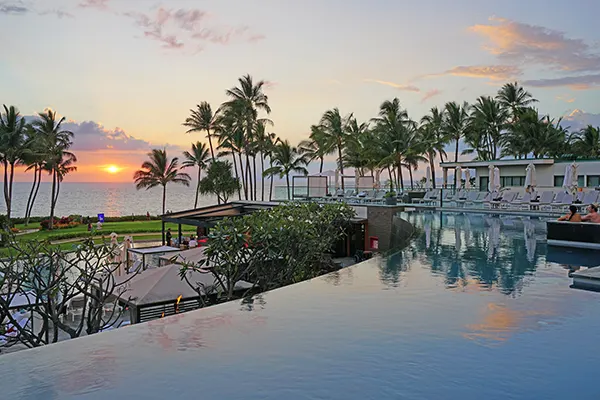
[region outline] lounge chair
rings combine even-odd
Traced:
[[[501,202],[505,194],[510,192],[492,192],[491,199],[483,205],[487,208],[499,208]]]
[[[469,191],[465,198],[461,199],[458,200],[458,204],[459,204],[464,207],[467,203],[471,203],[479,197],[480,193],[480,192],[471,191],[470,193]]]
[[[385,191],[383,190],[378,190],[374,192],[376,193],[375,194],[373,198],[369,200],[369,202],[374,203],[380,203],[384,201]]]
[[[520,209],[529,210],[530,206],[530,203],[532,199],[532,194],[528,192],[526,192],[522,196],[517,198],[513,200],[510,206],[511,209]]]
[[[562,197],[564,196],[565,192],[559,192],[555,198],[554,192],[550,191],[543,191],[538,201],[532,201],[530,204],[531,208],[534,209],[538,208],[540,210],[552,210],[552,205],[553,199],[556,200],[562,201]]]
[[[413,202],[418,203],[429,203],[431,200],[432,196],[436,195],[435,194],[435,190],[431,190],[426,192],[423,198],[417,199],[413,199]]]
[[[517,196],[517,192],[508,192],[503,195],[501,200],[500,203],[500,208],[504,209],[508,209],[511,205]]]
[[[465,202],[464,206],[479,204],[483,202],[483,199],[489,194],[486,192],[475,192],[477,193],[476,197],[471,199],[469,197]]]
[[[586,192],[582,200],[580,205],[583,206],[588,206],[597,202],[600,194],[600,192],[595,190],[591,190],[591,191]]]
[[[485,207],[487,203],[488,203],[491,201],[493,194],[492,192],[483,192],[486,194],[482,197],[479,197],[477,200],[473,201],[474,205],[480,205],[483,207]]]
[[[559,211],[564,210],[564,209],[569,207],[574,201],[574,195],[572,194],[565,194],[562,198],[560,202],[554,201],[551,204],[551,210],[555,210]]]
[[[453,205],[456,207],[461,200],[466,198],[466,194],[463,190],[459,190],[461,191],[456,192],[449,201],[451,206]]]

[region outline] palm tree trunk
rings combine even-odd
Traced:
[[[32,199],[35,189],[37,181],[38,174],[37,172],[38,168],[36,164],[34,167],[33,180],[32,186],[29,194],[26,206],[25,215],[25,225],[27,226],[29,222],[29,211],[32,203]]]
[[[410,166],[408,168],[410,179],[411,190],[414,190],[414,186],[412,170]]]
[[[248,191],[250,196],[250,200],[253,200],[253,187],[251,175],[252,175],[252,170],[250,161],[250,157],[247,151],[246,152],[246,177],[248,184]]]
[[[194,206],[194,210],[195,208],[196,210],[198,201],[200,184],[201,174],[201,169],[199,166],[198,168],[197,185],[195,199]]]
[[[54,168],[52,171],[52,178],[51,201],[50,217],[49,226],[50,230],[53,230],[53,225],[55,206],[54,197],[55,199],[56,185],[56,171]]]
[[[215,161],[215,157],[212,142],[212,138],[210,133],[210,129],[207,128],[206,130],[207,132],[207,136],[209,141],[209,145],[211,153],[212,160],[213,162]]]
[[[232,152],[232,155],[234,166],[236,180],[238,181],[239,184],[239,178],[237,164],[235,154],[235,152]],[[238,197],[240,201],[242,199],[240,186],[238,183],[238,190],[237,188],[238,193]]]
[[[345,190],[344,183],[343,174],[344,176],[343,164],[342,149],[342,145],[341,140],[342,139],[338,138],[338,160],[341,178],[341,182],[342,190]]]
[[[288,200],[291,200],[290,189],[289,177],[289,173],[286,173],[286,178],[287,192],[287,196]]]
[[[27,223],[28,223],[32,213],[39,189],[42,179],[42,170],[41,166],[39,167],[38,168],[38,177],[36,187],[31,202],[30,207],[27,213]]]
[[[459,144],[460,137],[457,136],[456,138],[455,155],[455,161],[453,162],[457,163],[458,162],[458,158]]]
[[[402,164],[400,163],[398,163],[398,172],[399,184],[402,191],[403,193],[404,189],[403,179],[402,168]]]
[[[166,214],[165,213],[166,203],[166,185],[163,185],[162,203],[162,215]]]
[[[434,189],[436,188],[435,173],[433,158],[434,157],[430,157],[429,161],[430,165],[431,174],[432,184]]]
[[[272,201],[272,197],[273,191],[274,181],[273,174],[271,174],[270,179],[270,186],[269,197],[269,201]],[[270,158],[270,168],[272,168],[272,161]]]
[[[264,201],[264,195],[265,191],[264,184],[265,181],[264,176],[264,155],[262,151],[260,156],[261,164],[261,201]]]
[[[256,166],[256,154],[253,154],[252,159],[253,157],[253,172],[252,176],[254,180],[254,193],[253,200],[257,201],[257,185]]]
[[[4,196],[7,212],[7,216],[8,222],[10,225],[11,207],[11,200],[9,194],[9,190],[8,185],[9,187],[8,168],[8,163],[5,159],[3,162],[4,172]]]
[[[244,193],[246,201],[248,196],[247,192],[247,188],[245,178],[245,172],[241,151],[238,151],[239,164],[240,172],[240,181],[242,182],[242,186]]]
[[[320,157],[320,164],[319,173],[322,173],[323,172],[324,158],[325,157]]]

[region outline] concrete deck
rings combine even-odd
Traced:
[[[596,290],[600,290],[600,267],[593,267],[582,271],[578,271],[571,274],[571,276],[573,279],[573,286],[576,288],[589,289]]]

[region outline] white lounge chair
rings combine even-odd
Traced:
[[[484,203],[485,208],[498,208],[506,192],[492,192],[490,199],[488,202]]]
[[[562,198],[560,202],[553,201],[551,204],[551,209],[554,210],[556,209],[558,211],[564,210],[564,209],[569,207],[574,201],[574,195],[570,194],[565,194]]]
[[[508,192],[503,195],[501,200],[500,203],[500,208],[504,209],[508,209],[517,196],[517,192]]]
[[[553,201],[553,199],[559,199],[561,202],[564,192],[559,192],[555,198],[554,192],[550,191],[543,191],[538,201],[532,201],[530,205],[532,209],[538,208],[541,210],[552,210],[551,204]]]
[[[511,209],[520,209],[529,210],[529,206],[532,199],[532,194],[528,192],[524,192],[523,196],[515,198],[512,202],[510,206]]]
[[[595,190],[591,190],[591,191],[586,192],[582,200],[580,205],[583,206],[588,206],[591,204],[595,204],[598,200],[600,193],[600,192]]]
[[[469,191],[464,199],[459,199],[458,202],[463,207],[468,203],[472,204],[474,200],[475,200],[480,196],[480,192],[471,191],[470,193]]]
[[[432,200],[432,198],[436,198],[435,197],[437,190],[433,189],[435,190],[431,190],[425,193],[424,197],[420,199],[414,199],[413,201],[416,203],[430,203]]]

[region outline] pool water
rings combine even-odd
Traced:
[[[404,249],[386,258],[375,259],[317,279],[269,292],[250,301],[235,302],[54,345],[0,357],[1,399],[436,399],[598,399],[598,389],[594,377],[600,364],[600,349],[595,345],[600,327],[600,294],[570,288],[569,269],[595,264],[596,254],[549,250],[545,244],[545,221],[475,215],[409,213],[401,216],[418,228],[417,237]]]

